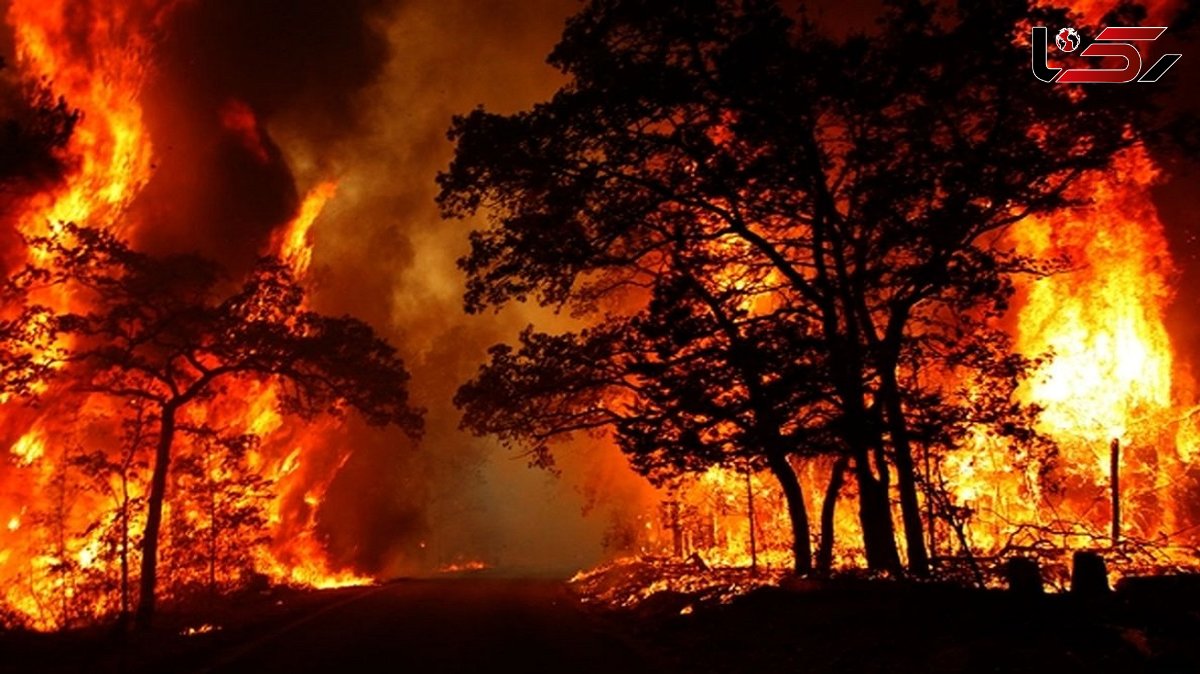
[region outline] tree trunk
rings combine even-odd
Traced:
[[[129,505],[130,501],[128,485],[128,465],[122,469],[121,482],[122,487],[121,516],[120,581],[121,605],[120,624],[123,629],[127,627],[130,614],[129,552]]]
[[[877,428],[870,428],[876,420],[868,411],[865,403],[867,392],[861,380],[862,373],[858,356],[848,358],[840,354],[837,360],[842,360],[837,386],[845,419],[841,433],[848,451],[854,462],[854,471],[859,493],[859,514],[868,569],[899,572],[902,568],[896,543],[887,485],[875,477],[871,467],[870,449],[881,446],[882,439]],[[848,349],[853,350],[857,346],[850,344]]]
[[[780,484],[786,500],[792,533],[792,549],[794,560],[794,571],[798,574],[806,574],[812,572],[812,555],[810,535],[810,524],[801,486],[793,468],[783,455],[772,452],[768,456],[769,468]]]
[[[70,628],[70,599],[72,595],[70,572],[69,556],[67,552],[66,531],[67,510],[66,506],[67,494],[67,467],[69,463],[69,456],[64,450],[63,461],[63,467],[55,479],[58,488],[53,523],[57,546],[56,553],[58,558],[59,592],[61,618],[59,629],[65,630]]]
[[[215,599],[217,592],[216,570],[218,561],[217,556],[218,529],[217,514],[217,494],[218,486],[213,477],[214,469],[213,464],[213,451],[211,447],[206,447],[204,467],[208,500],[209,529],[208,536],[208,579],[210,600]]]
[[[817,558],[817,573],[822,576],[827,576],[831,573],[833,560],[833,550],[836,536],[835,525],[836,508],[841,489],[845,481],[845,472],[849,464],[849,457],[843,454],[835,462],[822,504],[821,513],[821,535]]]
[[[929,572],[929,559],[925,544],[925,538],[917,491],[915,468],[906,420],[901,403],[899,389],[894,370],[885,367],[880,394],[884,405],[886,420],[893,450],[893,460],[895,464],[909,570],[917,576],[927,576]]]
[[[874,476],[870,466],[870,457],[865,447],[854,454],[854,468],[859,490],[859,514],[868,569],[899,572],[902,567],[896,545],[887,487]]]
[[[684,551],[683,546],[683,535],[680,514],[680,506],[679,501],[673,498],[668,504],[671,521],[673,549],[673,556],[677,559],[682,559]]]
[[[139,601],[135,621],[138,629],[147,629],[151,624],[155,608],[157,575],[158,547],[164,501],[175,426],[175,407],[168,405],[162,408],[159,438],[155,459],[148,501],[147,519],[143,536]]]
[[[1121,535],[1121,512],[1120,479],[1120,439],[1113,438],[1110,444],[1110,483],[1112,517],[1111,522],[1111,544],[1114,549],[1119,546]]]
[[[748,465],[745,472],[745,477],[747,501],[747,514],[749,539],[751,555],[751,565],[752,575],[758,576],[756,521],[753,484],[752,481],[752,471]]]
[[[215,490],[210,477],[209,492],[209,513],[210,517],[209,546],[208,554],[209,558],[208,578],[210,598],[215,598],[217,591],[216,573],[217,563],[217,551],[218,529],[216,518],[216,497]],[[211,477],[211,470],[209,474]]]

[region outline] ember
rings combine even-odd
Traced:
[[[475,560],[470,561],[457,562],[446,565],[438,569],[438,573],[445,574],[468,573],[482,571],[488,569],[489,565],[485,562]]]
[[[205,623],[194,627],[188,627],[181,631],[179,635],[189,637],[213,633],[221,630],[221,627]]]

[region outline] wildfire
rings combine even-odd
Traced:
[[[1088,205],[1017,223],[1008,239],[1021,253],[1044,259],[1065,257],[1071,262],[1068,271],[1044,277],[1022,279],[1009,318],[1016,351],[1030,356],[1053,355],[1019,392],[1024,401],[1042,406],[1041,430],[1055,440],[1061,453],[1048,473],[1003,442],[978,437],[971,446],[943,456],[936,468],[956,505],[971,512],[966,534],[975,555],[1005,554],[1047,546],[1067,550],[1123,543],[1154,543],[1159,563],[1192,562],[1188,550],[1194,503],[1184,485],[1200,436],[1188,406],[1193,397],[1185,366],[1176,360],[1165,322],[1175,270],[1150,192],[1158,172],[1145,149],[1137,146],[1116,157],[1112,170],[1080,181],[1073,193]],[[784,509],[770,479],[754,480],[748,492],[744,473],[716,467],[665,498],[669,509],[642,539],[650,543],[643,553],[696,552],[717,566],[750,566],[749,499],[757,499],[758,555],[770,565],[786,566],[786,520],[773,517]],[[858,565],[858,527],[851,503],[839,503],[835,520],[837,565]],[[810,464],[798,466],[810,513],[820,512],[829,467]],[[938,554],[957,554],[944,531]],[[672,543],[672,529],[683,529],[682,545]],[[1114,499],[1126,511],[1114,513]]]
[[[1043,408],[1042,429],[1059,443],[1061,454],[1053,470],[1044,473],[1002,444],[981,438],[930,468],[947,484],[955,504],[972,514],[964,537],[976,553],[992,555],[1049,541],[1064,549],[1120,544],[1121,538],[1172,545],[1196,540],[1181,533],[1193,522],[1183,480],[1200,447],[1200,428],[1191,421],[1186,372],[1174,353],[1165,322],[1174,269],[1150,191],[1158,171],[1145,149],[1133,148],[1116,159],[1115,170],[1089,177],[1075,188],[1088,206],[1016,224],[1009,239],[1025,255],[1070,258],[1072,271],[1023,281],[1009,318],[1016,349],[1025,355],[1053,354],[1020,394]],[[10,616],[41,630],[119,611],[116,583],[121,536],[141,529],[148,471],[133,454],[128,458],[113,426],[130,412],[107,399],[44,389],[45,405],[30,411],[0,396],[0,427],[7,450],[0,462],[0,621]],[[16,229],[28,237],[58,235],[64,223],[79,223],[127,236],[143,227],[130,208],[153,175],[155,140],[149,134],[141,101],[156,36],[178,0],[10,0],[6,20],[14,32],[18,66],[25,80],[42,83],[84,114],[62,154],[67,170],[62,180],[19,205]],[[180,452],[200,466],[190,478],[207,497],[167,503],[167,550],[175,537],[210,524],[212,549],[220,543],[215,524],[221,485],[249,474],[235,507],[262,508],[263,539],[247,543],[250,569],[181,568],[172,580],[185,589],[251,572],[278,583],[327,588],[374,582],[331,561],[318,524],[326,493],[351,454],[336,420],[297,428],[275,411],[281,392],[269,382],[240,380],[235,398],[196,409],[189,421],[255,437],[238,466],[213,464],[198,439]],[[783,495],[770,475],[714,467],[664,493],[660,510],[640,514],[623,552],[698,559],[696,566],[785,568],[790,565],[790,529]],[[302,282],[313,268],[313,230],[339,192],[336,180],[312,186],[289,221],[278,227],[263,253],[279,256]],[[249,103],[231,98],[215,112],[222,128],[261,164],[272,160],[265,123]],[[823,459],[795,462],[816,532],[833,464]],[[860,559],[857,515],[848,502],[831,515],[839,547],[831,554],[841,567]],[[57,290],[37,299],[56,309],[76,308],[81,299]],[[742,300],[748,313],[766,313],[773,308],[770,289]],[[439,568],[441,574],[488,569],[486,561],[463,559]],[[100,464],[108,471],[101,480],[85,481],[80,468]],[[745,270],[730,270],[726,281],[743,292]],[[221,629],[205,624],[183,631],[191,636]],[[956,553],[950,545],[934,554]]]
[[[111,466],[120,466],[121,444],[111,431],[92,430],[123,414],[116,404],[98,396],[70,400],[67,393],[44,389],[43,412],[31,412],[0,400],[0,425],[15,438],[0,469],[0,575],[0,617],[10,613],[23,623],[42,630],[113,612],[119,603],[112,589],[117,573],[115,530],[140,531],[144,518],[136,503],[144,497],[147,472],[134,461],[122,467],[125,482],[114,477],[90,485],[78,472],[94,449]],[[83,115],[61,157],[68,168],[61,181],[25,202],[17,214],[17,230],[29,237],[60,235],[62,223],[75,222],[127,237],[142,227],[129,208],[153,174],[154,146],[144,119],[141,98],[155,47],[153,38],[177,3],[172,0],[109,0],[68,7],[69,0],[13,0],[5,18],[14,31],[18,68],[28,82],[41,82]],[[266,541],[252,544],[253,569],[278,583],[317,587],[335,587],[372,582],[370,578],[331,565],[316,525],[327,488],[350,454],[336,439],[337,424],[299,429],[286,426],[274,408],[277,393],[271,385],[247,380],[235,403],[211,404],[191,420],[260,439],[244,458],[246,467],[269,484]],[[278,230],[267,252],[285,259],[297,278],[304,279],[312,262],[311,229],[336,191],[336,182],[319,184],[304,200],[293,220]],[[260,161],[268,160],[262,123],[246,103],[231,100],[218,112],[222,125]],[[212,520],[217,494],[210,503],[167,503],[166,513],[194,528]],[[80,299],[60,290],[37,299],[56,310],[78,308]],[[215,485],[234,477],[229,467],[210,466],[195,479]],[[198,569],[175,572],[177,584],[204,582]],[[182,453],[204,456],[201,446],[183,448]],[[224,570],[214,569],[214,578],[233,580]],[[30,248],[28,258],[35,262],[38,252]],[[251,500],[235,507],[253,507]]]
[[[1191,505],[1179,485],[1187,470],[1187,459],[1194,451],[1194,428],[1186,421],[1185,404],[1192,394],[1178,382],[1182,366],[1176,361],[1164,320],[1172,294],[1173,263],[1149,190],[1158,173],[1144,148],[1134,148],[1117,157],[1112,170],[1079,183],[1075,190],[1091,204],[1044,219],[1028,219],[1015,226],[1010,238],[1021,252],[1044,258],[1064,256],[1072,262],[1070,271],[1027,281],[1014,308],[1016,348],[1027,355],[1053,354],[1022,392],[1025,400],[1042,406],[1041,429],[1056,440],[1061,453],[1050,475],[1040,475],[1030,466],[1022,466],[1006,448],[982,442],[969,453],[951,457],[943,467],[960,505],[979,511],[971,538],[983,550],[996,551],[1006,545],[1022,547],[1048,542],[1066,548],[1115,545],[1126,539],[1156,542],[1162,554],[1172,558],[1170,547],[1187,541],[1177,537]]]
[[[1024,402],[1041,406],[1040,429],[1057,443],[1060,454],[1048,471],[1004,443],[978,436],[970,446],[944,456],[931,469],[969,519],[964,533],[974,555],[1002,555],[1051,548],[1062,550],[1152,544],[1155,565],[1194,564],[1195,521],[1194,462],[1200,447],[1190,372],[1175,354],[1165,322],[1176,272],[1150,191],[1160,172],[1144,147],[1136,146],[1115,157],[1112,168],[1079,181],[1070,195],[1086,205],[1047,217],[1026,219],[1013,226],[1006,243],[1029,257],[1069,259],[1070,270],[1042,278],[1018,278],[1018,291],[1006,321],[1016,351],[1030,357],[1052,355],[1018,393]],[[699,521],[684,526],[682,554],[696,552],[723,565],[749,566],[748,498],[759,499],[758,521],[766,532],[784,530],[786,521],[763,521],[762,511],[779,510],[768,480],[747,490],[743,476],[732,470],[716,469],[663,499]],[[838,566],[858,565],[861,552],[854,547],[859,532],[850,503],[839,504],[835,518]],[[797,466],[811,513],[820,512],[828,468],[810,462]],[[677,509],[663,515],[642,539],[650,542],[648,552],[671,554],[670,529],[680,527]],[[1114,3],[1089,1],[1072,3],[1084,20],[1095,24]],[[1164,25],[1179,3],[1166,0],[1148,3],[1151,25]],[[962,552],[946,530],[934,532],[933,554],[953,556]],[[766,549],[787,538],[767,535]]]

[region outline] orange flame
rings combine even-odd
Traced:
[[[5,20],[14,28],[18,68],[27,80],[42,82],[84,114],[62,155],[68,170],[61,183],[31,198],[17,215],[17,230],[28,236],[53,235],[63,222],[74,222],[128,236],[140,225],[130,215],[130,206],[152,176],[153,151],[140,100],[154,46],[151,39],[176,4],[175,0],[100,0],[81,7],[68,7],[69,0],[12,0]],[[88,445],[119,453],[120,442],[57,408],[67,407],[98,418],[119,418],[121,411],[111,400],[95,397],[70,402],[46,390],[46,400],[39,414],[0,399],[0,428],[11,443],[0,464],[0,554],[0,612],[38,629],[53,629],[75,621],[113,613],[117,600],[111,588],[116,572],[114,541],[103,538],[103,530],[119,525],[118,499],[127,497],[133,504],[144,495],[145,470],[131,468],[127,486],[112,478],[104,485],[85,484],[70,468],[78,455],[75,437],[85,438]],[[256,546],[251,554],[256,570],[276,582],[321,587],[368,583],[371,579],[333,567],[316,529],[318,512],[329,485],[350,454],[335,441],[336,421],[323,428],[290,428],[274,410],[276,393],[270,385],[248,380],[235,401],[215,401],[195,414],[224,428],[260,436],[261,444],[246,457],[247,467],[273,484],[267,511],[269,543]],[[276,234],[270,252],[284,258],[298,278],[306,276],[312,257],[310,230],[337,188],[331,181],[320,185],[307,196],[294,220]],[[233,100],[219,112],[222,125],[262,160],[266,153],[261,124],[247,105]],[[208,514],[194,504],[167,503],[166,513],[192,525],[204,522]],[[55,309],[73,308],[81,300],[59,291],[37,299]],[[135,535],[143,526],[141,511],[133,509],[126,524]],[[206,479],[218,480],[227,476],[224,468],[209,468]]]
[[[1047,475],[1003,442],[978,437],[970,446],[943,456],[938,467],[955,503],[972,511],[966,534],[975,554],[1014,553],[1047,545],[1062,550],[1110,546],[1112,519],[1112,442],[1117,440],[1121,538],[1126,541],[1153,544],[1158,564],[1196,563],[1186,546],[1195,542],[1195,495],[1186,493],[1186,475],[1200,445],[1190,374],[1175,356],[1165,322],[1175,271],[1163,229],[1149,192],[1159,173],[1145,148],[1135,147],[1115,157],[1113,167],[1077,183],[1074,195],[1090,202],[1087,206],[1017,223],[1008,236],[1020,252],[1045,259],[1067,255],[1071,269],[1048,277],[1021,279],[1009,320],[1016,350],[1029,356],[1053,355],[1019,392],[1024,401],[1042,406],[1041,430],[1059,443],[1060,455]],[[715,468],[687,485],[674,499],[694,521],[684,523],[684,555],[694,551],[720,565],[749,566],[748,499],[744,474]],[[787,520],[773,481],[755,479],[752,489],[757,508],[759,556],[771,566],[787,565]],[[841,566],[861,564],[855,508],[847,502],[836,509],[836,561]],[[827,465],[807,460],[797,466],[814,523],[829,476]],[[643,553],[671,554],[673,528],[680,528],[677,515],[664,515],[642,535]],[[956,544],[947,544],[945,531],[939,554],[955,554]]]
[[[312,258],[312,243],[310,239],[310,232],[315,222],[331,199],[336,195],[338,185],[335,181],[318,184],[303,200],[298,214],[282,231],[276,242],[277,252],[283,260],[291,265],[293,273],[298,277],[303,277],[308,271]]]
[[[1023,221],[1014,226],[1009,239],[1022,253],[1043,258],[1067,255],[1074,267],[1068,273],[1021,281],[1009,317],[1015,349],[1028,356],[1054,355],[1019,392],[1024,401],[1042,406],[1041,430],[1057,442],[1061,453],[1048,475],[1006,445],[979,436],[971,446],[943,457],[938,468],[956,503],[972,512],[966,536],[975,554],[1011,553],[1046,545],[1062,550],[1111,546],[1114,440],[1117,451],[1117,500],[1123,505],[1118,530],[1122,540],[1153,544],[1156,565],[1195,564],[1196,494],[1188,491],[1200,451],[1200,431],[1189,369],[1176,358],[1164,319],[1173,296],[1174,266],[1150,191],[1159,171],[1144,147],[1131,148],[1115,158],[1113,168],[1078,183],[1073,196],[1091,201],[1087,207]],[[727,565],[749,566],[748,501],[742,475],[716,468],[672,497],[702,519],[685,537],[684,554],[696,551]],[[837,565],[859,565],[858,525],[847,502],[836,510]],[[828,467],[809,460],[798,467],[810,514],[819,513]],[[671,554],[673,523],[667,515],[641,533],[642,553]],[[784,518],[764,523],[766,546],[770,563],[786,563]],[[1089,0],[1071,3],[1083,20],[1094,24],[1117,3]],[[1181,3],[1170,0],[1147,2],[1151,25],[1165,25]],[[783,508],[769,480],[753,486],[760,510]],[[954,554],[953,548],[934,552]]]

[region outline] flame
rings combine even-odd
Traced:
[[[1065,557],[1070,550],[1129,544],[1147,547],[1133,563],[1128,549],[1118,555],[1125,565],[1196,565],[1194,550],[1198,528],[1194,462],[1200,454],[1200,416],[1188,366],[1176,357],[1166,323],[1176,271],[1150,191],[1160,172],[1145,147],[1134,146],[1115,157],[1111,168],[1088,176],[1075,185],[1072,196],[1087,205],[1022,221],[1013,227],[1007,242],[1024,254],[1043,259],[1067,257],[1071,270],[1044,278],[1017,278],[1018,292],[1005,322],[1018,352],[1031,357],[1052,355],[1018,393],[1023,402],[1041,406],[1040,430],[1058,443],[1059,456],[1047,467],[1004,443],[979,434],[967,446],[937,459],[934,469],[947,486],[951,500],[970,516],[964,533],[974,555],[1022,554],[1053,549]],[[750,566],[745,476],[727,469],[712,469],[663,500],[690,513],[690,521],[679,524],[676,514],[647,519],[637,554],[674,555],[673,530],[683,529],[683,556],[696,552],[718,565]],[[768,565],[786,565],[787,519],[762,514],[782,512],[784,505],[768,477],[752,486]],[[858,566],[863,562],[852,504],[839,504],[835,514],[835,566]],[[815,537],[820,534],[818,520],[829,466],[808,460],[798,465]],[[943,524],[935,527],[935,555],[961,554],[951,532]],[[1085,21],[1096,22],[1114,4],[1098,1],[1073,3]],[[1179,4],[1168,0],[1150,3],[1150,23],[1163,26]],[[1117,523],[1118,540],[1112,539],[1114,488],[1123,512]],[[742,307],[754,313],[757,297]]]
[[[1171,408],[1174,358],[1163,318],[1171,296],[1169,280],[1173,270],[1162,227],[1147,192],[1157,173],[1144,149],[1134,149],[1117,158],[1113,174],[1088,181],[1081,190],[1092,194],[1093,204],[1082,214],[1066,212],[1049,219],[1031,218],[1020,223],[1012,235],[1022,252],[1043,258],[1066,254],[1075,263],[1074,271],[1036,280],[1027,289],[1027,299],[1018,314],[1017,349],[1026,354],[1053,353],[1053,357],[1030,387],[1026,397],[1044,406],[1043,421],[1050,432],[1106,443],[1111,438],[1125,439],[1151,418]]]
[[[189,637],[202,635],[220,631],[223,627],[214,625],[207,623],[201,624],[202,625],[187,627],[180,632],[180,635]]]
[[[6,20],[14,29],[18,64],[31,80],[47,80],[56,94],[84,112],[65,153],[77,166],[60,189],[40,196],[18,224],[23,232],[32,235],[48,234],[59,222],[85,222],[121,230],[129,226],[120,217],[151,175],[152,150],[138,98],[147,74],[146,61],[151,49],[144,26],[157,24],[172,3],[146,0],[131,2],[108,1],[92,3],[84,14],[68,10],[64,1],[38,2],[30,0],[13,0]],[[86,25],[86,55],[71,47],[77,43],[80,25]]]
[[[965,534],[974,554],[992,555],[1051,548],[1062,551],[1111,546],[1113,442],[1118,448],[1120,542],[1152,545],[1156,564],[1194,564],[1188,545],[1194,545],[1196,495],[1187,491],[1189,469],[1200,448],[1200,432],[1188,368],[1176,358],[1166,324],[1175,269],[1150,191],[1159,173],[1145,148],[1135,147],[1118,154],[1110,169],[1087,176],[1073,190],[1087,205],[1019,222],[1007,237],[1019,252],[1043,259],[1067,257],[1069,270],[1045,277],[1022,277],[1007,320],[1016,350],[1028,356],[1052,355],[1018,393],[1022,401],[1043,407],[1040,430],[1057,441],[1060,453],[1048,470],[1001,441],[980,435],[964,447],[938,458],[936,469],[947,485],[953,502],[971,513]],[[685,515],[665,514],[640,534],[638,554],[673,555],[675,530],[683,529],[683,556],[695,552],[715,566],[750,566],[748,499],[744,473],[715,467],[663,498]],[[760,565],[783,567],[789,563],[785,504],[771,478],[755,476],[752,486]],[[862,564],[853,505],[839,503],[835,519],[837,567]],[[816,537],[819,533],[818,517],[829,467],[808,459],[797,465]],[[957,546],[943,524],[936,533],[940,554],[955,554]]]
[[[471,561],[456,562],[444,565],[438,569],[437,573],[442,574],[451,574],[477,572],[485,570],[489,568],[489,564],[479,560],[469,560]]]
[[[1075,195],[1089,198],[1088,206],[1018,223],[1010,237],[1020,252],[1044,258],[1066,256],[1072,264],[1068,272],[1025,281],[1018,296],[1013,333],[1017,350],[1028,355],[1052,355],[1020,393],[1025,401],[1042,406],[1041,430],[1056,440],[1060,455],[1047,476],[1025,465],[1005,447],[979,438],[971,451],[949,457],[941,469],[954,486],[958,504],[978,511],[971,539],[981,550],[994,551],[1005,545],[1029,546],[1049,542],[1067,549],[1110,545],[1114,515],[1111,501],[1116,477],[1117,497],[1126,513],[1117,522],[1122,539],[1156,543],[1163,558],[1184,561],[1180,546],[1189,540],[1180,534],[1192,504],[1177,488],[1195,451],[1196,430],[1185,409],[1191,398],[1186,367],[1177,362],[1165,322],[1174,267],[1150,192],[1158,172],[1145,149],[1137,146],[1116,156],[1112,169],[1089,177],[1075,187]],[[1113,475],[1114,446],[1118,473]]]
[[[32,431],[22,436],[10,449],[11,454],[15,457],[18,466],[28,466],[42,457],[45,451],[44,442],[37,431]]]
[[[303,277],[308,271],[312,258],[312,244],[310,239],[311,229],[329,201],[336,195],[338,185],[335,181],[318,184],[303,200],[298,214],[283,230],[277,244],[277,250],[280,257],[291,265],[294,274],[298,277]]]
[[[0,575],[0,614],[37,629],[55,629],[74,622],[113,614],[120,602],[113,590],[118,571],[115,540],[104,536],[122,526],[119,502],[127,496],[133,504],[145,495],[146,469],[130,467],[126,485],[114,476],[96,484],[87,483],[72,462],[79,458],[81,439],[113,461],[122,451],[121,443],[103,419],[121,418],[120,404],[98,396],[71,399],[45,388],[41,412],[21,408],[8,399],[0,400],[0,427],[13,441],[0,469]],[[142,226],[130,208],[153,174],[154,146],[145,122],[141,100],[155,46],[152,39],[177,3],[173,0],[99,0],[78,8],[67,0],[12,0],[5,18],[14,31],[18,71],[29,82],[41,82],[83,115],[61,157],[68,168],[62,180],[23,203],[15,218],[18,231],[27,236],[54,236],[66,221],[106,229],[128,239]],[[193,409],[194,421],[261,438],[240,467],[211,465],[195,479],[218,484],[245,469],[264,479],[269,488],[265,510],[267,542],[247,543],[254,570],[277,583],[316,587],[335,587],[372,582],[371,578],[332,565],[317,526],[319,509],[331,482],[349,457],[335,422],[302,428],[287,425],[276,410],[277,391],[265,382],[239,380],[237,394]],[[335,182],[324,182],[308,193],[294,219],[278,230],[267,253],[283,258],[298,279],[305,279],[312,260],[311,229],[338,188]],[[217,112],[222,126],[262,162],[268,158],[262,123],[247,104],[232,99]],[[172,535],[184,536],[211,521],[204,503],[169,497],[165,509],[164,554],[171,554]],[[164,579],[180,584],[205,582],[207,574],[194,567],[196,554],[176,554],[176,569],[164,561]],[[36,299],[55,310],[76,309],[83,299],[55,289]],[[135,537],[143,525],[143,512],[131,507],[125,524]],[[237,582],[241,570],[218,569],[220,581]],[[180,454],[202,456],[202,448],[181,441]],[[138,552],[134,546],[130,566],[136,570]],[[185,524],[171,534],[171,520]]]
[[[1016,348],[1027,355],[1055,354],[1020,395],[1044,407],[1043,427],[1063,448],[1056,475],[1044,476],[1003,445],[982,438],[945,458],[937,468],[953,489],[954,500],[974,513],[967,536],[977,552],[996,553],[1012,542],[1031,545],[1049,534],[1064,548],[1092,546],[1107,523],[1111,440],[1123,447],[1119,467],[1131,513],[1121,532],[1146,541],[1195,542],[1175,535],[1194,523],[1176,486],[1200,448],[1200,428],[1193,422],[1185,368],[1175,357],[1164,321],[1174,269],[1149,191],[1157,172],[1151,156],[1136,147],[1116,159],[1117,171],[1091,177],[1077,188],[1091,206],[1018,223],[1010,238],[1024,252],[1035,255],[1069,254],[1076,266],[1072,272],[1025,283],[1010,315]],[[154,143],[145,124],[141,98],[155,46],[152,39],[178,2],[174,0],[94,0],[81,6],[68,0],[10,0],[6,21],[14,29],[17,65],[27,81],[42,82],[84,114],[61,156],[68,168],[62,182],[29,199],[19,211],[15,226],[27,236],[54,235],[63,222],[78,222],[127,236],[142,227],[129,208],[153,176]],[[49,629],[113,613],[119,604],[109,588],[115,575],[114,544],[101,533],[121,523],[118,499],[124,489],[134,504],[145,495],[145,469],[132,469],[128,486],[110,478],[105,486],[83,485],[70,469],[79,435],[115,455],[121,448],[113,438],[72,427],[64,408],[80,408],[99,417],[120,415],[113,402],[93,397],[75,403],[44,389],[48,401],[44,410],[28,411],[0,399],[0,427],[10,445],[0,467],[0,616],[13,615],[32,628]],[[276,412],[277,390],[265,382],[243,381],[234,399],[216,402],[193,413],[224,428],[262,439],[246,456],[244,468],[271,485],[264,505],[266,543],[252,544],[252,569],[274,581],[319,588],[371,583],[373,579],[332,563],[318,525],[321,503],[350,454],[336,421],[297,428]],[[645,555],[697,554],[712,566],[790,566],[790,532],[783,496],[771,476],[715,467],[663,494],[664,508],[639,514],[628,552]],[[275,233],[266,252],[283,258],[298,279],[308,278],[313,258],[313,229],[338,191],[332,179],[309,190],[293,219]],[[222,128],[260,162],[270,160],[264,123],[244,101],[230,100],[216,113]],[[835,511],[836,564],[847,567],[861,561],[854,508],[842,506]],[[797,462],[815,535],[830,465],[821,459]],[[168,502],[166,518],[195,529],[209,518],[199,502]],[[766,313],[774,300],[770,291],[746,297],[744,310]],[[231,476],[234,468],[209,465],[199,479],[217,483]],[[80,299],[49,292],[41,301],[56,309],[69,308]],[[446,565],[445,572],[486,569],[486,563],[471,559]],[[197,581],[198,572],[189,567],[174,571],[183,583]],[[136,509],[125,522],[136,533],[144,523]],[[729,270],[727,282],[738,284],[745,270]],[[1086,13],[1099,13],[1098,2],[1088,2]]]

